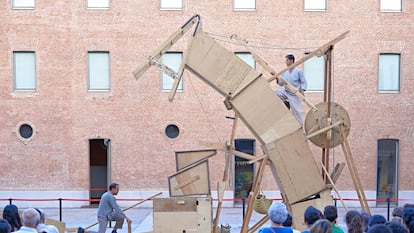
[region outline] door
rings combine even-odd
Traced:
[[[98,204],[101,196],[107,189],[109,185],[108,183],[110,179],[109,178],[110,144],[110,139],[105,138],[105,139],[89,139],[90,163],[90,200],[91,198],[90,204]]]
[[[377,170],[377,206],[379,207],[387,205],[387,198],[390,198],[390,206],[397,206],[398,204],[397,200],[398,196],[398,140],[392,139],[382,139],[378,141],[378,147]]]

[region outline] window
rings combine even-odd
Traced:
[[[161,0],[160,4],[160,8],[163,10],[179,10],[183,9],[183,1],[181,0]]]
[[[254,0],[234,0],[234,9],[237,10],[255,10],[256,8],[256,1]]]
[[[178,70],[181,64],[182,60],[182,52],[167,52],[162,55],[161,59],[162,63],[170,68],[176,72],[178,72]],[[166,74],[165,72],[162,72],[162,90],[171,90],[174,82],[174,79]],[[183,90],[183,78],[181,78],[181,80],[178,86],[177,90]]]
[[[399,144],[399,140],[395,139],[381,139],[377,141],[377,180],[377,206],[386,206],[387,203],[386,198],[391,198],[391,203],[393,206],[397,206],[398,190],[398,164]]]
[[[87,8],[93,8],[104,9],[108,9],[109,7],[109,0],[87,0]]]
[[[381,0],[380,3],[380,8],[381,12],[401,12],[402,10],[402,0]]]
[[[12,8],[15,9],[34,9],[35,7],[35,1],[33,0],[12,0]]]
[[[254,69],[256,69],[256,63],[251,53],[247,52],[237,52],[234,54],[240,58],[246,63],[249,65]]]
[[[36,90],[36,69],[35,52],[13,52],[14,66],[14,90]]]
[[[304,10],[307,11],[326,11],[327,7],[327,0],[304,0]]]
[[[315,56],[304,62],[304,74],[308,84],[307,91],[322,91],[324,90],[325,70],[325,55],[320,57],[316,56]]]
[[[381,91],[388,92],[399,92],[400,86],[400,54],[380,54],[379,59],[379,81],[378,85],[379,85],[378,89],[381,93]]]
[[[180,132],[180,131],[177,125],[173,124],[170,124],[166,127],[165,132],[166,136],[171,139],[177,138],[179,136]]]
[[[88,90],[109,90],[110,88],[110,81],[109,56],[109,52],[88,52],[89,77],[88,78]]]

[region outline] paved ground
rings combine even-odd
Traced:
[[[97,208],[66,208],[62,210],[62,221],[66,223],[66,228],[83,227],[87,227],[97,222],[96,216]],[[152,208],[144,208],[136,207],[125,212],[132,220],[132,233],[147,232],[152,232],[153,218]],[[220,219],[220,224],[231,226],[231,232],[240,232],[243,220],[243,207],[235,207],[233,208],[222,208]],[[339,215],[338,222],[339,226],[346,230],[346,227],[344,221],[345,211],[342,207],[338,209]],[[59,209],[44,209],[50,218],[59,220]],[[371,214],[380,214],[387,218],[387,208],[371,208]],[[249,226],[252,226],[264,216],[254,212],[251,219]],[[127,227],[125,223],[123,230],[118,230],[118,233],[127,233]],[[96,231],[97,229],[97,225],[89,229]],[[106,232],[110,233],[112,229],[108,228]],[[213,214],[214,216],[217,210],[213,209]],[[268,222],[263,226],[269,226]]]

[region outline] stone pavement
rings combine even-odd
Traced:
[[[74,228],[81,227],[85,228],[97,222],[96,212],[97,214],[97,208],[64,208],[62,211],[62,221],[66,223],[66,228]],[[134,207],[136,208],[129,209],[126,213],[132,220],[132,233],[147,232],[151,232],[153,225],[153,217],[152,208]],[[222,208],[219,223],[223,225],[231,225],[231,232],[240,232],[243,220],[243,207],[235,207],[233,208]],[[346,230],[346,227],[344,222],[345,212],[344,208],[338,208],[338,212],[339,216],[338,221],[339,226]],[[53,219],[59,220],[59,210],[55,208],[51,209],[44,209],[48,216]],[[387,208],[371,208],[371,214],[380,214],[387,218]],[[252,226],[264,216],[253,212],[249,226]],[[125,222],[124,228],[118,231],[118,233],[127,233],[127,226]],[[97,231],[98,227],[97,225],[89,229],[91,230]],[[112,229],[108,228],[106,232],[110,233]],[[213,209],[213,216],[216,213],[216,209]],[[263,225],[266,226],[270,226],[269,222]],[[357,208],[351,208],[354,209],[361,210]]]

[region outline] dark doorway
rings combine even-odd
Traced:
[[[110,139],[89,139],[90,159],[90,200],[91,198],[90,205],[98,204],[101,196],[106,191],[108,186],[109,168],[110,143]]]
[[[378,139],[377,176],[377,207],[385,207],[387,204],[389,198],[390,202],[390,206],[398,206],[397,198],[398,200],[398,163],[399,141],[395,139]]]
[[[247,198],[251,190],[253,184],[254,178],[254,164],[248,164],[246,159],[240,158],[236,156],[235,159],[235,171],[234,194],[235,199],[243,198]],[[238,151],[253,155],[255,155],[255,139],[235,139],[235,149]],[[235,200],[235,204],[241,203],[241,200]]]

